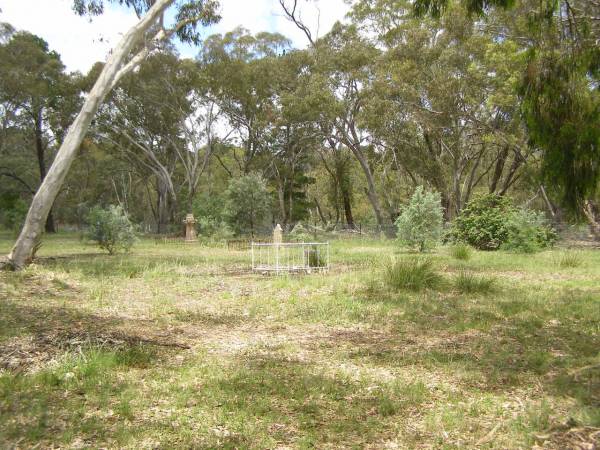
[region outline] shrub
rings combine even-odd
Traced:
[[[502,249],[528,253],[532,253],[538,251],[551,245],[556,241],[557,236],[553,229],[547,225],[547,221],[542,213],[525,209],[517,209],[510,214],[507,225],[507,235],[506,240],[502,245]]]
[[[318,246],[312,246],[305,251],[307,258],[308,266],[312,268],[320,268],[326,266],[326,256],[322,254]]]
[[[562,268],[573,268],[581,266],[583,263],[583,256],[580,252],[574,251],[566,251],[561,254],[558,260],[558,265]]]
[[[466,244],[462,243],[458,243],[450,248],[450,255],[454,258],[458,260],[462,260],[466,261],[470,259],[472,254],[472,250],[470,246]]]
[[[91,210],[88,216],[88,225],[89,225],[87,237],[97,243],[99,247],[107,251],[112,255],[120,250],[127,251],[131,248],[136,241],[134,227],[127,216],[122,207],[112,205],[105,209],[96,207]]]
[[[454,282],[456,289],[463,293],[488,293],[494,290],[496,281],[494,278],[489,278],[475,275],[469,272],[461,271],[454,280]]]
[[[309,242],[314,241],[314,235],[310,233],[310,231],[303,224],[299,222],[294,227],[290,233],[288,233],[288,237],[291,241],[298,242]]]
[[[514,208],[509,198],[493,194],[488,194],[475,197],[468,203],[455,220],[452,226],[451,237],[455,241],[467,243],[476,248],[482,250],[496,250],[506,241],[508,234],[508,219]]]
[[[455,220],[450,231],[450,238],[455,241],[468,243],[474,247],[483,250],[495,250],[501,248],[508,250],[531,252],[547,247],[556,241],[557,236],[553,229],[548,225],[542,213],[514,207],[511,200],[506,197],[493,194],[476,196],[470,201]]]
[[[425,192],[422,186],[416,187],[416,189],[407,206],[402,211],[395,223],[398,234],[398,240],[402,243],[411,247],[416,247],[422,252],[427,248],[436,244],[441,237],[443,221],[443,212],[439,193],[429,192]]]
[[[442,278],[437,272],[431,260],[429,259],[409,258],[411,259],[397,260],[392,262],[385,268],[384,279],[385,283],[391,288],[397,290],[406,290],[419,291],[426,288],[433,289],[437,288],[441,284]]]

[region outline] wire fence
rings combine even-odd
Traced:
[[[304,243],[258,243],[252,242],[251,247],[252,269],[255,272],[272,273],[286,273],[303,272],[307,273],[328,271],[330,267],[330,259],[329,242],[325,243],[318,243],[314,242]]]

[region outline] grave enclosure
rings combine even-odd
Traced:
[[[251,242],[252,269],[254,272],[279,274],[286,273],[303,273],[324,272],[328,271],[330,266],[329,243],[308,242],[290,243],[283,242],[283,232],[281,227],[278,223],[273,232],[273,243],[255,242]]]

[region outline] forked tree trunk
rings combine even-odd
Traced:
[[[131,70],[134,66],[123,65],[126,59],[137,44],[141,42],[150,26],[154,24],[165,10],[175,0],[157,0],[145,15],[125,35],[113,51],[94,86],[88,95],[81,110],[70,127],[51,167],[35,195],[30,207],[22,230],[11,252],[8,256],[9,264],[16,269],[20,269],[24,266],[31,255],[37,239],[41,234],[49,213],[75,157],[79,148],[100,105],[119,79],[124,75],[124,69]]]

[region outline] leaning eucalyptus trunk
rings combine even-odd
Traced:
[[[88,95],[81,110],[70,127],[53,163],[33,199],[21,232],[11,252],[8,257],[9,263],[14,269],[20,269],[25,266],[33,251],[36,241],[41,234],[52,206],[62,186],[68,172],[77,154],[79,148],[100,105],[122,75],[123,63],[132,50],[143,38],[148,29],[174,0],[158,0],[141,20],[126,33],[109,58],[93,88]]]

